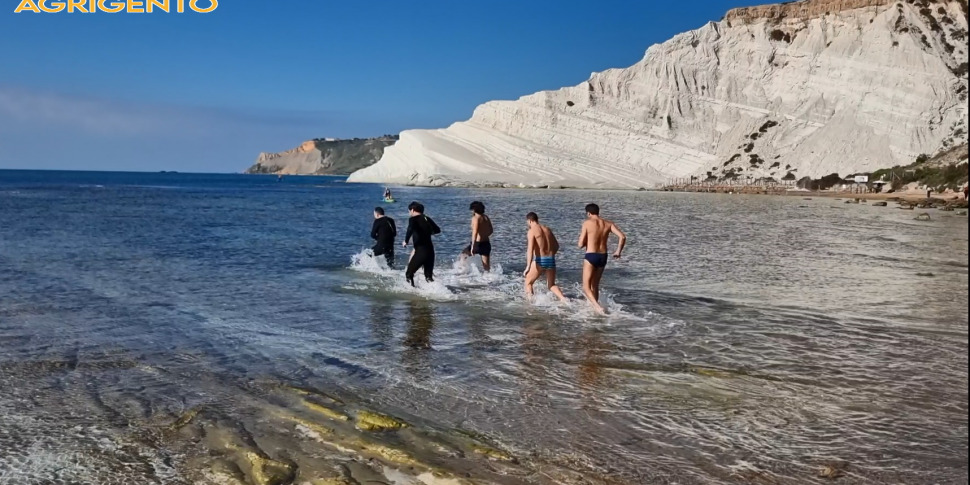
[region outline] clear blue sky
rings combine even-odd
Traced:
[[[477,104],[582,83],[591,72],[631,65],[641,59],[648,46],[722,17],[728,9],[757,1],[652,2],[641,0],[444,1],[224,0],[213,14],[149,14],[13,14],[18,0],[7,0],[0,14],[0,168],[216,172],[239,172],[251,164],[260,151],[281,151],[313,137],[366,137],[416,128],[440,128],[469,117]]]

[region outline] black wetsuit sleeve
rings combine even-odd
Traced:
[[[432,234],[440,234],[441,230],[437,224],[430,217],[426,220],[430,223],[431,233]]]
[[[380,221],[379,220],[375,220],[373,224],[372,229],[371,235],[372,239],[379,240],[379,225]]]
[[[395,223],[394,219],[389,219],[390,224],[392,233],[392,240],[396,238],[398,234],[396,226],[396,221]]]
[[[404,241],[406,244],[409,243],[414,233],[414,222],[413,218],[408,220],[408,227],[406,232],[405,241]]]

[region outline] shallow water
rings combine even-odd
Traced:
[[[380,201],[381,187],[341,184],[340,179],[244,176],[0,172],[0,484],[251,483],[259,478],[251,456],[286,464],[295,483],[341,477],[363,483],[432,483],[428,469],[443,479],[515,484],[646,483],[821,483],[820,470],[829,465],[845,475],[840,483],[966,483],[967,473],[968,234],[967,217],[932,211],[932,222],[915,222],[913,212],[819,199],[687,194],[397,188],[389,214],[405,225],[405,201],[422,200],[444,231],[438,242],[438,281],[409,289],[402,276],[366,254],[371,208]],[[584,204],[596,201],[631,237],[624,259],[611,262],[603,285],[613,316],[595,317],[579,295],[581,251],[575,247]],[[542,289],[535,306],[522,299],[524,214],[533,209],[555,230],[564,248],[559,258],[560,282],[574,303],[561,306]],[[483,199],[495,224],[496,270],[487,275],[455,260],[467,240],[469,201]],[[402,430],[374,433],[354,428],[354,417],[365,410],[389,414],[410,424]]]

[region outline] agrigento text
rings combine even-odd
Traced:
[[[153,13],[158,12],[173,13],[184,13],[188,11],[199,13],[209,13],[214,11],[218,8],[219,0],[59,0],[21,0],[19,6],[15,9],[15,13],[27,12],[42,13],[93,13],[97,12],[112,13]]]

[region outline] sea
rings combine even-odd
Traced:
[[[382,202],[383,186],[348,184],[340,177],[16,171],[0,171],[0,484],[394,484],[768,484],[859,483],[954,484],[968,481],[968,217],[955,212],[903,210],[823,197],[788,197],[641,192],[391,187],[397,203]],[[420,201],[438,224],[436,281],[408,286],[400,269],[370,255],[373,209],[382,204],[404,233],[410,201]],[[591,312],[580,289],[583,252],[575,242],[591,201],[630,238],[622,259],[611,259],[602,282],[607,317]],[[526,213],[535,210],[561,241],[557,277],[570,302],[558,303],[540,283],[535,302],[524,297]],[[482,200],[495,225],[492,273],[458,255],[470,238],[470,202]]]

